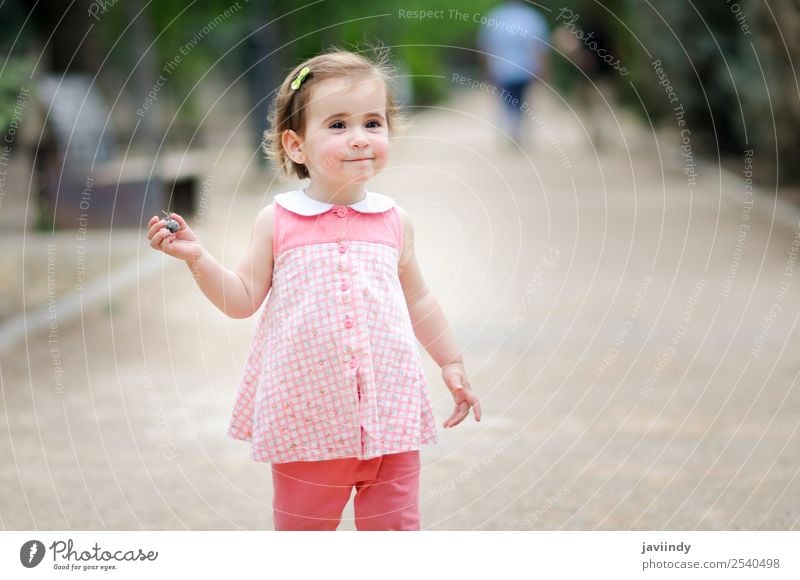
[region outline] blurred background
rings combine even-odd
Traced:
[[[272,93],[293,64],[332,45],[353,48],[364,42],[381,42],[391,49],[405,106],[422,107],[444,103],[456,87],[446,79],[455,72],[476,79],[484,73],[479,33],[491,27],[474,16],[487,14],[496,1],[466,0],[455,4],[406,1],[383,3],[379,13],[363,2],[334,3],[242,2],[199,0],[188,4],[75,0],[69,4],[46,0],[31,3],[10,0],[2,4],[3,24],[15,34],[4,34],[0,126],[12,149],[14,190],[5,185],[3,227],[48,229],[72,222],[54,215],[58,188],[83,190],[82,173],[107,169],[106,162],[126,156],[130,163],[145,160],[157,168],[178,150],[183,158],[171,174],[193,173],[191,152],[233,144],[248,149],[257,148]],[[770,186],[780,182],[792,197],[800,173],[790,154],[798,149],[800,116],[796,75],[798,10],[794,2],[726,2],[698,5],[674,3],[654,9],[642,2],[536,2],[550,30],[561,29],[548,49],[554,90],[563,98],[591,108],[592,92],[600,101],[613,95],[615,107],[628,107],[646,124],[668,121],[673,107],[660,84],[654,81],[653,54],[663,63],[691,126],[694,152],[716,163],[737,157],[747,146],[759,149],[757,179]],[[193,212],[191,186],[155,171],[172,186],[166,195],[177,209]],[[582,30],[618,61],[623,55],[625,74],[618,74],[578,37]],[[775,118],[774,126],[752,117],[770,111]],[[133,182],[151,167],[129,171]],[[262,156],[254,170],[267,169]],[[24,135],[16,135],[16,125],[24,125]],[[75,176],[59,171],[66,166]]]
[[[391,167],[373,185],[410,209],[418,220],[420,258],[463,346],[490,419],[448,434],[428,456],[424,495],[427,526],[436,529],[798,528],[796,438],[795,353],[797,309],[792,277],[798,245],[800,118],[800,10],[793,0],[651,3],[631,0],[558,2],[435,1],[335,2],[196,0],[187,3],[102,0],[7,0],[0,5],[0,236],[0,384],[4,392],[3,483],[10,491],[0,503],[0,528],[171,529],[270,528],[268,471],[247,461],[247,450],[224,434],[253,322],[228,320],[198,293],[187,269],[148,247],[143,225],[154,215],[174,210],[186,217],[218,259],[233,269],[250,239],[253,215],[276,194],[297,184],[281,181],[259,148],[275,88],[296,63],[333,45],[356,51],[385,46],[397,71],[395,88],[413,127],[397,139]],[[434,365],[425,359],[440,421],[450,406]]]

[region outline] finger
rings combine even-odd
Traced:
[[[469,405],[473,408],[473,412],[476,420],[480,422],[481,414],[481,409],[479,400],[477,396],[471,391],[467,391],[466,395],[466,399]]]
[[[448,427],[453,427],[459,424],[465,418],[469,411],[469,405],[465,402],[457,405],[452,414],[448,419],[446,423]]]
[[[443,426],[444,428],[448,428],[449,427],[452,420],[453,420],[456,415],[456,411],[454,410],[448,418],[443,422]]]
[[[173,212],[170,217],[178,222],[181,228],[181,230],[184,230],[188,228],[188,226],[183,217],[182,217],[178,214]]]
[[[155,222],[153,222],[148,231],[148,239],[152,238],[160,229],[164,227],[165,221],[157,219]]]
[[[465,391],[463,385],[459,383],[450,387],[451,393],[454,398],[458,402],[463,399]]]
[[[472,408],[473,408],[473,411],[474,417],[476,421],[480,421],[481,419],[481,410],[480,403],[476,401]]]
[[[458,414],[454,420],[451,424],[453,427],[459,424],[468,416],[470,407],[466,402],[462,402],[459,406]]]
[[[170,234],[168,230],[165,229],[165,232],[160,232],[161,236],[162,234],[161,240],[159,244],[160,249],[164,252],[169,242]]]
[[[148,234],[150,241],[150,245],[157,250],[159,246],[163,237],[161,229],[154,232]]]
[[[163,250],[164,246],[164,241],[169,237],[170,233],[166,228],[162,228],[155,233],[151,241],[151,246],[155,249]]]
[[[176,234],[171,232],[167,229],[165,228],[166,233],[165,242],[166,245],[170,245],[174,243],[175,242],[177,238]]]
[[[469,409],[472,403],[469,399],[471,395],[474,399],[474,395],[460,385],[458,385],[453,392],[452,392],[455,404],[455,409],[445,423],[446,427],[454,426],[461,422],[469,413]]]
[[[457,417],[459,413],[459,406],[460,405],[456,404],[453,411],[449,417],[444,421],[443,425],[445,428],[450,427],[453,423],[453,422]]]

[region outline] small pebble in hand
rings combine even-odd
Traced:
[[[165,226],[171,233],[175,233],[180,230],[180,224],[175,220],[170,218],[170,214],[167,212],[162,210],[162,213],[164,213],[167,219],[166,220]]]

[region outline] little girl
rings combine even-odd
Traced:
[[[181,216],[172,213],[181,230],[172,234],[157,215],[150,219],[148,235],[151,247],[187,262],[200,289],[221,311],[234,318],[249,317],[263,305],[251,342],[228,433],[231,437],[252,442],[252,460],[272,463],[274,524],[276,530],[336,530],[354,485],[356,527],[360,530],[419,530],[419,448],[438,441],[429,396],[415,336],[442,370],[443,381],[452,394],[456,407],[442,426],[451,428],[464,420],[472,407],[475,420],[481,420],[480,403],[470,387],[461,356],[440,306],[423,279],[414,252],[414,231],[409,215],[389,197],[365,190],[364,184],[387,166],[389,136],[398,123],[398,111],[389,86],[390,74],[384,61],[374,62],[351,52],[333,50],[301,63],[281,84],[270,117],[272,128],[265,134],[265,149],[285,175],[311,179],[305,189],[281,193],[257,214],[250,248],[236,271],[226,270],[207,251]]]

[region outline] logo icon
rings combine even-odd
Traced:
[[[45,554],[45,547],[43,543],[37,540],[30,540],[23,544],[20,550],[20,560],[23,566],[27,568],[34,568],[41,562]]]

